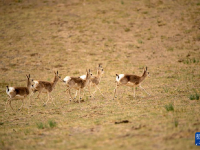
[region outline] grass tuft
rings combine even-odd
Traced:
[[[41,122],[37,123],[36,124],[38,129],[44,129],[44,124]]]
[[[175,127],[178,127],[179,122],[177,121],[179,120],[175,119],[174,122]]]
[[[57,123],[55,121],[49,120],[48,123],[50,128],[53,128],[57,126]]]
[[[197,92],[194,96],[192,93],[189,97],[190,100],[199,100],[199,94]]]
[[[174,111],[174,107],[172,103],[171,103],[167,105],[165,105],[165,109],[168,111]]]

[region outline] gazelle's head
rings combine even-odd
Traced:
[[[99,75],[103,75],[104,73],[103,66],[102,68],[101,64],[98,65],[97,74]]]
[[[60,78],[58,71],[56,72],[54,71],[55,76],[54,80],[56,81],[61,80],[61,76]]]
[[[30,73],[29,75],[26,75],[27,79],[27,85],[28,89],[30,89],[32,84],[32,81],[30,77]]]
[[[86,69],[86,80],[89,79],[90,80],[92,76],[92,74],[89,68],[89,70]]]
[[[27,77],[27,85],[31,85],[31,83],[30,74],[25,76]]]
[[[148,76],[149,78],[150,74],[147,70],[147,66],[145,69],[144,67],[144,71],[143,76],[147,77]]]

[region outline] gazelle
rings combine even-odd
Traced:
[[[89,84],[89,91],[91,88],[91,86],[95,86],[95,90],[92,95],[93,95],[93,98],[95,93],[96,93],[97,89],[98,89],[100,93],[104,98],[104,96],[101,92],[100,88],[97,86],[100,84],[101,78],[104,73],[103,66],[102,68],[101,64],[99,64],[97,70],[97,75],[96,76],[92,76]],[[80,75],[80,78],[85,79],[86,77],[86,75],[82,75],[81,77]]]
[[[149,72],[147,70],[147,66],[146,69],[144,67],[144,71],[142,75],[142,76],[133,75],[129,74],[116,74],[116,86],[114,90],[114,95],[113,100],[114,100],[116,93],[117,87],[122,86],[129,86],[134,88],[134,95],[133,95],[135,98],[135,87],[138,86],[142,89],[149,95],[151,95],[141,86],[141,82],[149,75]]]
[[[5,106],[5,110],[6,112],[6,108],[9,101],[9,104],[13,111],[13,107],[11,105],[11,101],[14,100],[20,99],[22,100],[22,104],[18,110],[19,110],[23,107],[24,103],[24,99],[29,95],[29,103],[30,101],[30,97],[31,87],[30,74],[25,76],[27,77],[27,87],[10,87],[6,86],[6,92],[10,98],[7,101]]]
[[[34,84],[32,86],[33,93],[37,92],[38,91],[39,93],[37,97],[39,98],[40,94],[43,93],[47,93],[48,97],[48,99],[44,104],[44,106],[47,105],[47,104],[49,100],[50,97],[52,101],[54,105],[55,105],[53,101],[52,96],[50,96],[50,94],[53,90],[55,88],[56,84],[61,77],[59,76],[58,71],[56,73],[54,70],[55,76],[53,82],[44,81],[34,80],[33,79]]]
[[[79,90],[79,102],[80,104],[81,94],[81,90],[85,88],[89,83],[92,75],[90,71],[90,68],[88,72],[88,70],[86,70],[86,79],[83,79],[79,77],[75,77],[67,76],[63,79],[63,82],[66,83],[66,84],[68,88],[67,90],[69,95],[71,99],[73,99],[71,95],[70,91],[72,88],[78,90]]]

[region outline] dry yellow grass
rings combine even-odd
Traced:
[[[199,28],[200,4],[198,0],[191,1],[187,0],[170,1],[154,0],[75,0],[40,1],[10,0],[0,2],[0,94],[0,149],[7,149],[199,149],[195,144],[194,134],[200,131],[200,100],[190,100],[191,95],[200,95],[200,49],[200,32]],[[50,103],[44,108],[41,101],[35,99],[36,95],[32,96],[33,104],[29,114],[26,107],[20,112],[13,112],[9,107],[7,112],[3,112],[7,96],[5,91],[6,85],[13,86],[26,86],[26,74],[30,73],[34,79],[52,81],[54,76],[53,71],[58,70],[63,79],[66,75],[75,76],[85,74],[86,67],[91,69],[96,74],[96,67],[99,62],[103,64],[105,73],[99,86],[106,97],[105,99],[97,91],[95,100],[90,99],[87,92],[82,104],[74,103],[69,104],[65,86],[59,81],[53,94],[56,107]],[[142,85],[152,96],[148,96],[138,88],[136,92],[136,98],[133,98],[132,88],[120,87],[118,91],[118,100],[112,101],[116,73],[130,73],[141,75],[144,66],[148,66],[151,77],[146,79]],[[21,105],[21,101],[13,101],[12,106],[17,109]],[[46,94],[42,94],[40,98],[47,99]],[[170,104],[175,109],[170,111]]]

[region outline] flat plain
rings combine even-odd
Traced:
[[[25,149],[98,149],[116,150],[121,149],[158,149],[162,150],[181,149],[200,149],[195,144],[195,133],[200,131],[200,61],[200,0],[194,0],[89,0],[3,0],[0,3],[0,127],[0,149],[6,150]],[[26,86],[26,74],[31,74],[32,79],[52,81],[54,76],[54,71],[58,71],[61,75],[62,79],[66,76],[79,76],[85,74],[87,69],[91,69],[95,76],[98,63],[102,63],[105,72],[99,86],[105,98],[97,91],[94,99],[90,99],[87,89],[81,103],[73,102],[69,103],[69,98],[66,93],[66,87],[60,80],[52,94],[56,107],[50,102],[44,108],[42,100],[36,99],[37,94],[32,96],[32,107],[28,107],[29,102],[27,99],[24,108],[20,111],[16,110],[21,106],[21,101],[13,101],[14,112],[9,106],[5,113],[4,108],[8,97],[5,91],[7,86]],[[143,81],[142,85],[151,95],[149,96],[140,89],[136,88],[136,98],[133,97],[133,89],[129,87],[119,87],[118,92],[118,98],[113,101],[113,94],[115,86],[115,74],[125,73],[141,75],[145,66],[151,74]],[[47,100],[47,94],[42,94],[40,99]]]

